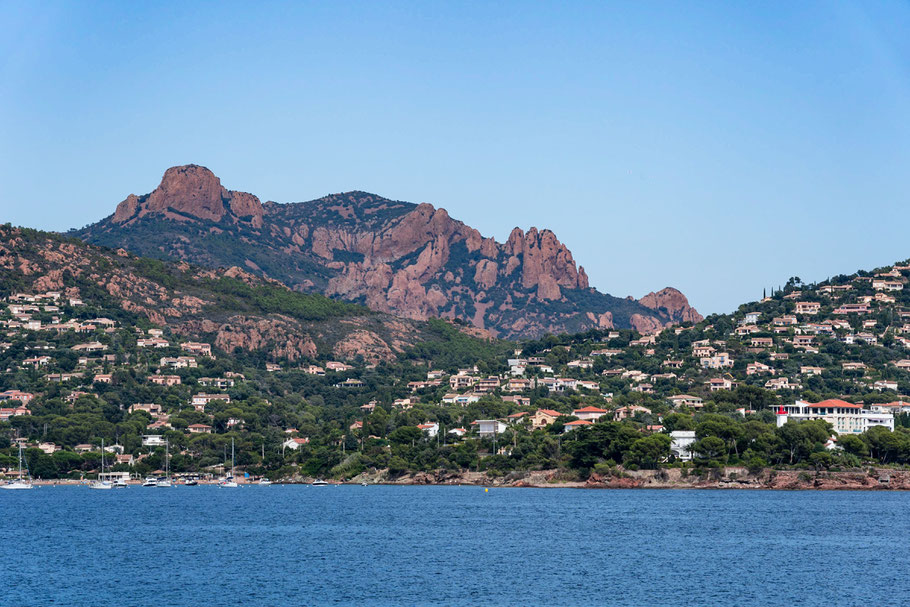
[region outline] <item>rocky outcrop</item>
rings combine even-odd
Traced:
[[[638,300],[643,306],[664,314],[669,317],[670,321],[676,323],[683,323],[688,322],[697,323],[704,319],[695,309],[690,306],[688,300],[683,293],[674,288],[668,287],[660,291],[650,293]]]
[[[354,359],[358,356],[371,363],[375,363],[393,360],[395,356],[388,344],[372,331],[359,330],[351,333],[346,337],[335,344],[333,351],[335,357],[343,359]]]
[[[503,244],[486,237],[433,205],[397,202],[363,192],[336,194],[306,203],[262,203],[252,194],[227,190],[210,170],[194,165],[168,168],[160,185],[147,196],[128,196],[109,219],[76,233],[88,241],[109,246],[122,246],[141,254],[167,254],[208,266],[238,266],[304,291],[317,291],[333,297],[365,304],[371,309],[415,320],[437,317],[465,320],[500,337],[515,338],[616,327],[652,332],[670,324],[702,319],[678,290],[667,288],[640,300],[616,298],[591,289],[586,273],[552,231],[532,227],[526,232],[516,226]]]
[[[227,190],[222,186],[219,178],[207,168],[196,165],[186,165],[171,168],[166,171],[158,187],[148,195],[141,197],[132,194],[117,206],[112,221],[119,224],[125,224],[136,218],[151,214],[159,214],[171,219],[193,218],[218,222],[228,214],[235,218],[245,218],[258,227],[262,226],[263,207],[258,198],[252,194]]]
[[[565,478],[563,472],[556,470],[545,470],[511,473],[504,477],[476,471],[434,470],[392,477],[387,470],[370,470],[348,480],[355,483],[361,482],[406,485],[482,485],[496,487],[559,488],[618,489],[758,489],[785,490],[910,490],[910,473],[894,469],[846,470],[837,472],[765,469],[753,471],[739,467],[727,467],[703,471],[677,469],[643,470],[632,471],[619,468],[605,474],[592,473],[586,480]]]
[[[229,318],[227,322],[217,327],[215,332],[214,345],[225,352],[232,352],[237,348],[244,350],[268,350],[273,356],[294,361],[304,357],[315,358],[317,353],[316,345],[308,335],[300,333],[300,325],[292,319],[280,316],[269,318],[254,318],[238,315]]]
[[[643,334],[652,334],[660,331],[665,326],[659,319],[652,316],[644,316],[638,313],[630,315],[630,326],[634,329]]]
[[[135,194],[131,194],[117,206],[112,219],[114,223],[121,224],[125,223],[135,216],[139,209],[139,199]]]
[[[577,270],[571,253],[556,237],[549,229],[538,232],[537,228],[532,227],[527,233],[523,233],[518,227],[513,230],[504,248],[511,258],[517,259],[511,266],[521,268],[521,285],[526,288],[537,288],[539,298],[553,300],[561,297],[560,286],[572,289],[588,289],[588,279],[582,267]]]

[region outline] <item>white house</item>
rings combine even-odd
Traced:
[[[699,408],[703,406],[703,399],[699,397],[686,394],[681,394],[668,397],[667,400],[673,407],[684,406],[695,408]]]
[[[898,382],[891,380],[880,380],[873,383],[873,389],[879,391],[889,390],[894,391],[898,391]]]
[[[491,437],[497,434],[501,434],[506,430],[507,426],[505,423],[499,420],[477,420],[478,429],[481,437]]]
[[[884,426],[893,432],[894,428],[894,415],[889,412],[874,411],[870,409],[863,409],[861,405],[849,403],[838,399],[830,399],[816,403],[797,401],[791,405],[782,405],[777,411],[777,426],[781,427],[790,420],[803,421],[821,419],[831,424],[835,432],[839,434],[860,434],[875,426]]]
[[[151,446],[149,447],[164,446],[165,444],[165,438],[160,435],[143,435],[142,442],[143,446]]]
[[[431,422],[433,423],[419,424],[417,427],[421,430],[426,433],[428,437],[432,438],[438,435],[439,429],[439,424],[436,422]]]
[[[571,431],[579,427],[593,425],[593,421],[583,420],[579,419],[571,422],[567,422],[564,426],[563,432],[566,433]]]
[[[687,461],[692,459],[692,455],[688,448],[696,441],[696,432],[693,430],[677,430],[670,433],[672,439],[670,448],[672,454],[682,461]]]
[[[298,450],[301,446],[309,443],[309,438],[290,438],[281,445],[287,449]]]

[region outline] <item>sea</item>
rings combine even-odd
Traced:
[[[910,605],[910,492],[695,490],[600,490],[414,486],[360,486],[252,485],[231,490],[210,486],[93,491],[79,486],[42,487],[32,491],[0,491],[0,606],[113,606],[482,605],[855,606]]]

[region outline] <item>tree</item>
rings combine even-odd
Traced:
[[[397,428],[389,434],[389,440],[393,443],[399,445],[412,445],[424,437],[423,432],[418,428],[414,426],[406,426],[404,427]]]
[[[714,460],[726,455],[726,443],[722,439],[715,436],[709,436],[696,441],[690,447],[690,451],[697,455],[701,458],[707,460]]]
[[[670,447],[672,440],[668,434],[655,434],[635,440],[631,445],[623,461],[636,464],[642,467],[653,469],[668,458],[670,454]]]
[[[869,457],[869,448],[866,442],[859,436],[849,434],[838,437],[838,444],[846,453],[860,457]]]
[[[865,432],[863,436],[864,440],[868,444],[871,455],[883,463],[893,462],[907,452],[908,442],[902,433],[892,432],[887,428],[883,426],[874,426]]]
[[[669,432],[680,430],[695,430],[695,422],[691,416],[678,413],[670,413],[663,417],[663,424],[666,431]]]
[[[833,457],[828,451],[821,451],[812,453],[809,457],[809,462],[814,466],[816,470],[827,469],[833,464]]]
[[[831,435],[831,425],[823,420],[817,420],[797,422],[791,420],[776,430],[776,434],[781,443],[790,464],[806,459],[817,444],[823,445]]]
[[[402,474],[408,470],[408,464],[406,460],[399,456],[394,456],[389,460],[388,470],[391,475],[396,476]]]

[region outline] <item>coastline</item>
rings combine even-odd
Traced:
[[[475,486],[509,488],[635,489],[741,489],[764,490],[833,490],[910,491],[910,471],[885,468],[871,468],[834,471],[788,470],[766,469],[754,473],[743,467],[727,467],[696,472],[677,468],[658,470],[620,470],[608,475],[593,474],[585,481],[565,480],[559,470],[547,470],[511,473],[500,477],[490,477],[484,472],[463,471],[459,472],[441,470],[403,475],[390,479],[386,471],[364,473],[347,480],[330,480],[328,484],[407,486]],[[64,479],[50,480],[34,480],[33,484],[45,487],[86,485],[87,481]],[[315,479],[301,475],[274,480],[274,484],[311,484]],[[255,481],[238,483],[242,485],[257,485]],[[135,480],[129,486],[138,487],[142,484]],[[215,485],[215,482],[201,482],[200,485]]]
[[[559,470],[548,470],[513,473],[500,477],[491,477],[482,472],[470,472],[432,471],[405,475],[392,479],[387,478],[384,472],[364,473],[345,482],[353,484],[414,485],[464,485],[493,487],[536,488],[619,489],[743,489],[766,490],[844,490],[893,491],[910,490],[910,471],[885,468],[871,468],[831,471],[764,469],[754,474],[742,466],[706,470],[701,474],[677,468],[657,470],[619,471],[609,475],[592,474],[586,481],[563,480]]]

